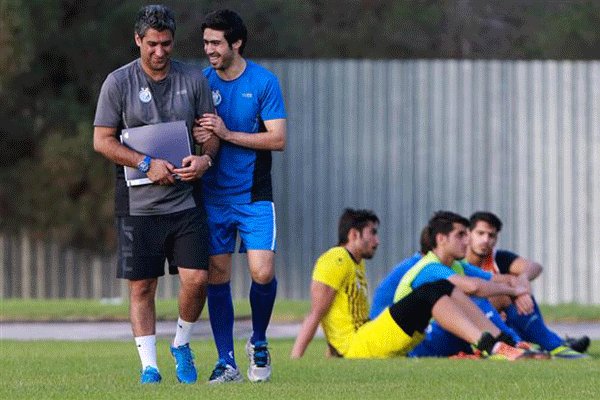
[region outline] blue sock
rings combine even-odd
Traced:
[[[258,341],[266,341],[266,331],[269,324],[275,300],[277,288],[277,281],[274,277],[272,281],[266,284],[259,284],[253,281],[251,286],[249,298],[252,312],[252,316],[253,334],[251,338],[251,343],[254,343]]]
[[[487,298],[475,297],[471,298],[474,302],[491,322],[499,328],[503,332],[510,336],[516,343],[523,341],[523,340],[516,331],[507,325],[493,305],[490,302]]]
[[[219,358],[235,368],[237,368],[235,361],[233,339],[234,312],[231,291],[230,283],[212,285],[208,284],[207,293],[208,309],[212,331]]]
[[[506,309],[507,319],[506,323],[516,329],[525,340],[538,344],[544,350],[550,351],[563,344],[563,340],[546,326],[537,304],[534,299],[534,312],[528,315],[519,315],[516,306],[513,304]]]

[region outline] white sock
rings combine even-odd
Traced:
[[[189,343],[191,338],[192,330],[195,323],[191,322],[184,321],[180,316],[177,321],[176,334],[173,343],[173,347],[178,347]]]
[[[148,335],[134,338],[142,365],[142,369],[144,369],[148,366],[154,367],[158,370],[157,364],[156,347],[156,335]]]

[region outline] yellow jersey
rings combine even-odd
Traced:
[[[328,343],[332,346],[342,355],[346,353],[353,337],[357,330],[368,321],[369,304],[368,299],[368,284],[366,278],[365,262],[356,263],[344,247],[338,246],[329,250],[319,257],[313,270],[312,279],[331,287],[337,291],[332,304],[326,315],[320,321]]]

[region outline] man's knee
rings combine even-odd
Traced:
[[[179,273],[182,286],[192,287],[197,289],[204,287],[208,284],[208,271],[204,270],[180,269]]]
[[[156,290],[157,284],[157,279],[146,279],[142,280],[130,280],[129,283],[130,292],[130,296],[132,300],[141,300],[150,298],[154,298]]]

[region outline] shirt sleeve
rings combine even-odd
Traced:
[[[433,282],[440,280],[447,279],[456,273],[453,270],[446,266],[440,263],[433,263],[424,267],[421,271],[412,282],[412,288],[415,289],[425,284]]]
[[[94,122],[94,126],[119,127],[122,115],[122,102],[120,90],[116,79],[113,74],[109,74],[102,86],[98,100]]]
[[[479,268],[467,263],[463,263],[463,265],[464,271],[466,276],[480,278],[488,281],[492,279],[493,274],[489,272],[483,270]]]
[[[286,117],[285,107],[283,97],[278,80],[273,74],[267,81],[261,98],[260,111],[260,116],[263,121],[266,121],[276,119],[285,119]]]
[[[495,254],[495,261],[501,274],[510,274],[510,265],[520,256],[510,251],[504,250],[497,250]]]
[[[341,288],[348,275],[348,266],[338,254],[328,253],[320,257],[317,261],[313,270],[312,279],[327,285],[337,290]]]
[[[196,115],[201,116],[205,113],[214,113],[214,104],[212,96],[212,92],[209,85],[208,81],[204,74],[201,72],[197,78],[198,82],[198,89],[196,92]]]

